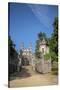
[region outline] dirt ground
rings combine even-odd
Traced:
[[[33,71],[31,66],[24,66],[22,70],[20,70],[22,71],[18,73],[14,73],[14,75],[11,75],[10,79],[12,79],[8,82],[10,82],[10,86],[11,88],[14,87],[24,87],[35,86],[39,86],[52,85],[57,85],[58,83],[58,76],[56,75],[51,75],[50,73],[46,74],[41,74],[34,71]]]

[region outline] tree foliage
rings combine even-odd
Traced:
[[[8,64],[9,75],[17,70],[18,58],[18,54],[16,50],[15,49],[15,45],[11,39],[10,35],[9,37],[8,35],[8,62],[9,66]]]
[[[44,58],[45,60],[49,60],[50,58],[50,53],[46,53],[44,56]]]
[[[47,40],[46,34],[44,32],[40,32],[39,34],[38,32],[38,38],[41,42],[43,39]]]
[[[53,32],[49,41],[50,50],[52,61],[55,61],[53,60],[57,61],[58,60],[57,56],[58,58],[58,18],[56,16],[53,23]]]
[[[8,44],[9,56],[13,57],[14,56],[14,52],[16,52],[15,49],[15,45],[11,39],[10,35],[9,37],[8,35]]]

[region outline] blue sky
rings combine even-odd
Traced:
[[[37,34],[40,32],[45,32],[48,38],[49,37],[50,37],[53,31],[53,24],[52,26],[54,19],[55,18],[53,17],[58,16],[58,8],[57,6],[49,5],[32,4],[16,3],[10,3],[9,18],[9,29],[11,38],[16,45],[16,50],[18,50],[19,52],[20,47],[20,43],[23,42],[24,42],[24,44],[25,48],[29,47],[29,44],[31,41],[33,50],[34,53],[36,42],[37,38],[38,40]]]

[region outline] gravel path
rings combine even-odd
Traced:
[[[11,76],[10,87],[21,87],[34,86],[41,86],[50,85],[54,85],[58,84],[58,76],[49,74],[50,73],[46,74],[43,74],[37,73],[33,71],[31,66],[26,66],[24,67],[23,67],[22,71],[18,73],[15,73],[13,77],[13,75]]]

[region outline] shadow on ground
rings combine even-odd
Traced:
[[[31,76],[31,74],[27,71],[29,70],[25,68],[21,68],[23,69],[19,72],[15,72],[15,73],[10,75],[10,81],[16,79],[21,79],[26,78]]]

